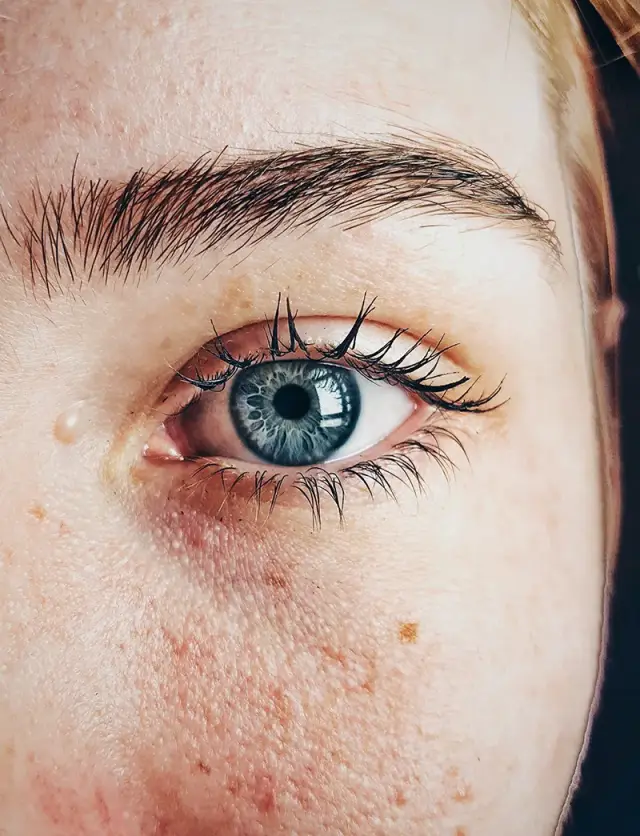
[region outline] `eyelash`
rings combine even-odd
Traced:
[[[416,361],[407,362],[407,358],[420,348],[430,332],[425,333],[395,360],[385,360],[409,329],[397,329],[388,341],[375,351],[366,353],[355,350],[358,334],[375,308],[375,298],[368,303],[365,295],[358,314],[344,339],[336,345],[321,346],[303,341],[296,326],[297,312],[293,312],[289,296],[285,300],[286,313],[281,317],[282,297],[280,293],[273,318],[265,321],[268,349],[240,357],[232,355],[213,325],[214,338],[205,348],[206,353],[223,365],[222,371],[208,377],[195,368],[193,377],[177,372],[177,379],[194,387],[195,393],[172,417],[179,417],[207,392],[221,392],[238,372],[260,363],[282,359],[292,354],[314,361],[331,362],[340,361],[369,379],[399,386],[436,409],[439,414],[447,412],[481,413],[496,410],[503,402],[495,402],[502,388],[502,381],[490,394],[475,398],[468,397],[476,382],[464,375],[447,383],[433,382],[444,375],[437,373],[440,358],[455,346],[443,347],[444,336]],[[330,471],[316,464],[297,474],[291,484],[309,503],[314,529],[321,526],[322,497],[328,497],[336,507],[340,523],[344,520],[345,495],[344,480],[356,479],[373,500],[376,486],[388,497],[398,501],[392,481],[398,480],[420,495],[424,489],[424,479],[413,458],[417,454],[423,453],[436,462],[446,477],[451,475],[456,467],[440,441],[450,440],[467,456],[462,440],[450,429],[430,423],[416,430],[412,437],[396,444],[391,451],[373,460],[359,461],[338,471]],[[208,480],[219,476],[225,490],[225,500],[247,478],[253,476],[254,486],[247,500],[256,502],[257,513],[266,503],[269,516],[282,495],[284,483],[290,474],[267,475],[267,471],[240,471],[237,467],[206,459],[194,473],[194,480],[203,472]],[[460,387],[466,387],[457,398],[448,399],[444,396]],[[282,337],[281,323],[284,319],[287,342]],[[235,473],[231,486],[227,487],[226,477]],[[191,457],[190,462],[202,461],[201,457]],[[265,498],[270,491],[270,499],[265,503]]]

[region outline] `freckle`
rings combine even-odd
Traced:
[[[206,775],[210,775],[211,773],[211,767],[202,761],[200,760],[197,765],[199,771]]]
[[[167,336],[161,341],[160,346],[159,346],[161,350],[166,350],[172,347],[172,342],[171,338]]]
[[[396,792],[395,798],[395,802],[396,806],[401,807],[405,806],[407,802],[406,795],[400,790]]]
[[[40,504],[33,504],[29,510],[29,514],[39,521],[42,521],[46,519],[47,515],[45,508]]]
[[[410,643],[416,643],[418,635],[418,622],[404,622],[400,626],[398,635],[401,643],[409,644]]]
[[[86,428],[86,416],[84,406],[84,402],[81,401],[73,405],[59,415],[54,423],[53,432],[54,438],[61,443],[69,445],[74,444],[82,434]]]

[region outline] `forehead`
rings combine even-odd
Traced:
[[[510,0],[425,0],[421,4],[410,0],[330,0],[306,6],[302,15],[297,0],[274,0],[222,2],[151,0],[120,7],[89,0],[79,15],[76,0],[59,0],[54,5],[16,2],[9,22],[4,20],[6,50],[1,54],[5,96],[0,102],[0,187],[4,204],[17,204],[35,175],[45,188],[66,181],[77,157],[82,176],[122,178],[135,168],[230,147],[260,150],[326,142],[328,138],[400,135],[415,137],[432,132],[454,137],[491,155],[558,223],[558,232],[569,229],[553,120],[547,100],[547,79],[532,29]]]

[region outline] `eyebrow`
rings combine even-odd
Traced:
[[[26,202],[13,215],[0,205],[0,247],[14,267],[16,259],[33,284],[43,283],[51,297],[66,274],[73,283],[81,270],[84,282],[97,274],[107,281],[117,275],[125,282],[132,272],[142,272],[151,265],[173,264],[233,244],[233,254],[270,236],[311,229],[331,217],[345,230],[407,209],[426,214],[473,218],[511,226],[527,239],[539,243],[557,259],[560,249],[553,221],[522,192],[513,179],[482,151],[439,136],[436,140],[405,141],[341,142],[325,146],[231,156],[227,150],[216,156],[204,155],[190,164],[137,170],[125,181],[80,177],[77,158],[69,182],[45,193],[37,183]]]

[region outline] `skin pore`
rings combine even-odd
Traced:
[[[305,6],[285,0],[104,2],[5,0],[0,31],[0,309],[4,338],[0,346],[0,503],[0,831],[5,836],[269,836],[276,833],[483,836],[548,836],[556,828],[583,743],[598,670],[604,584],[601,469],[589,339],[583,309],[584,264],[540,54],[530,28],[507,0],[322,2]],[[265,352],[276,321],[288,335],[287,298],[299,333],[315,347],[344,339],[364,304],[375,303],[351,348],[356,362],[405,329],[388,360],[417,344],[410,360],[446,346],[438,372],[469,379],[471,398],[498,392],[489,410],[436,409],[430,419],[441,456],[416,454],[417,483],[392,477],[393,489],[345,477],[341,507],[323,490],[311,503],[290,473],[278,498],[268,485],[261,508],[252,497],[261,463],[234,457],[229,479],[179,459],[180,433],[167,436],[162,426],[199,379],[226,368],[219,354],[200,350],[221,334],[239,357]],[[433,405],[421,400],[407,426],[392,420],[407,380],[379,385],[364,460],[376,461],[418,431]],[[206,436],[231,440],[223,390]],[[205,229],[195,222],[218,201]]]

